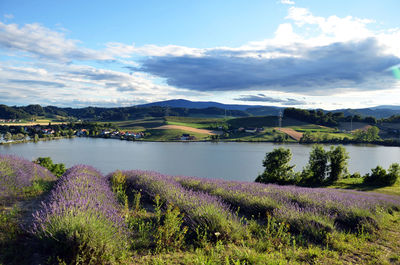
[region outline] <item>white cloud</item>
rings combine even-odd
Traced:
[[[280,0],[281,5],[282,4],[293,5],[296,3],[294,1],[288,0]]]
[[[81,47],[76,44],[80,43],[76,40],[67,39],[63,33],[53,31],[36,23],[30,24],[26,24],[20,27],[16,24],[5,24],[0,21],[0,48],[1,48],[19,53],[25,53],[29,56],[33,56],[43,59],[55,60],[59,62],[68,62],[72,60],[111,60],[114,58],[104,53]]]
[[[29,104],[33,103],[48,104],[60,106],[67,106],[70,104],[77,106],[92,105],[103,106],[132,105],[151,101],[155,99],[161,100],[170,95],[176,93],[177,89],[164,85],[160,85],[153,83],[152,79],[149,75],[142,73],[135,73],[131,74],[104,69],[100,69],[89,66],[77,65],[70,65],[51,63],[42,63],[38,64],[32,63],[28,66],[21,66],[7,65],[7,63],[0,63],[0,95],[9,92],[8,98],[14,98],[14,104]],[[2,97],[2,104],[7,103],[6,97]]]
[[[107,44],[107,52],[113,55],[124,58],[129,58],[132,54],[136,54],[144,56],[200,56],[204,54],[205,49],[191,48],[182,46],[172,45],[163,46],[153,45],[146,45],[139,47],[135,47],[135,44],[128,45],[121,43],[111,42]]]
[[[331,41],[343,42],[353,40],[359,40],[367,38],[372,36],[374,34],[369,30],[367,29],[366,25],[375,22],[367,19],[361,19],[350,16],[342,18],[333,15],[327,18],[322,17],[318,16],[314,16],[308,9],[304,8],[294,7],[290,7],[288,16],[286,18],[294,21],[297,26],[301,27],[305,25],[316,25],[320,31],[319,39],[323,38],[327,38]]]

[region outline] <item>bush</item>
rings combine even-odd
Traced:
[[[397,179],[399,179],[400,173],[400,166],[398,163],[394,163],[389,167],[388,172],[380,166],[378,166],[375,168],[371,170],[371,174],[366,174],[363,183],[384,186],[390,186],[396,183]]]
[[[54,174],[55,176],[60,177],[65,173],[66,169],[64,164],[62,163],[57,164],[53,164],[53,162],[51,158],[49,157],[39,157],[33,162],[40,165],[46,168]]]

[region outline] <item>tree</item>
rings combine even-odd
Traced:
[[[385,169],[380,166],[376,166],[378,167],[371,169],[371,174],[366,174],[364,179],[363,183],[369,184],[380,185],[387,185],[383,182],[385,182],[386,176],[387,174]]]
[[[302,177],[301,181],[303,185],[321,185],[325,180],[328,168],[328,158],[329,158],[328,154],[321,145],[316,144],[315,146],[314,144],[310,153],[309,160],[307,167],[303,171],[301,175]]]
[[[39,141],[39,137],[38,134],[35,134],[34,137],[34,142],[38,142]]]
[[[294,166],[290,166],[289,163],[291,159],[292,155],[291,150],[287,149],[281,147],[273,150],[272,152],[266,154],[263,164],[265,168],[264,172],[256,178],[256,182],[266,183],[289,184],[294,184],[294,174],[293,170]]]
[[[388,170],[388,175],[387,179],[388,185],[392,185],[395,184],[398,179],[400,179],[400,165],[398,163],[395,163],[391,164]]]
[[[9,141],[12,140],[12,134],[9,132],[7,132],[3,137],[5,141]]]
[[[71,137],[74,135],[74,131],[71,129],[69,129],[68,132],[68,136]]]
[[[59,163],[57,164],[53,164],[53,166],[51,170],[51,171],[55,176],[60,177],[65,173],[66,169],[64,164],[63,163]]]
[[[66,169],[64,164],[62,163],[57,164],[53,164],[53,162],[51,158],[49,157],[39,157],[33,162],[40,165],[46,168],[52,172],[55,176],[59,177],[63,175],[65,173]]]
[[[371,174],[366,174],[366,175],[363,182],[367,184],[370,184],[382,186],[390,186],[396,183],[396,182],[400,177],[400,166],[398,163],[392,163],[387,171],[380,166],[378,166],[375,168],[371,170]]]
[[[335,148],[332,146],[330,151],[328,153],[329,161],[330,161],[328,182],[334,182],[341,178],[344,173],[347,173],[347,160],[350,158],[348,153],[344,147],[342,146],[338,146]]]
[[[371,126],[371,127],[365,130],[363,130],[361,129],[356,131],[355,136],[356,140],[360,141],[364,141],[369,142],[375,141],[380,139],[379,134],[379,128],[375,126]]]

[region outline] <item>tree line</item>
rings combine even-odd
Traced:
[[[345,116],[343,112],[325,112],[321,109],[317,110],[309,110],[294,108],[286,108],[284,111],[284,117],[288,117],[310,123],[326,126],[333,127],[338,126],[339,122],[362,122],[367,123],[373,125],[379,122],[376,118],[371,116],[363,117],[357,114],[353,115]],[[386,119],[382,119],[382,121]]]
[[[39,116],[50,118],[61,119],[65,120],[71,118],[83,120],[112,121],[117,121],[150,117],[179,116],[202,115],[209,115],[222,116],[226,114],[224,109],[214,107],[210,107],[201,109],[179,108],[174,108],[157,106],[143,107],[132,106],[130,107],[122,107],[108,108],[96,107],[74,108],[61,108],[53,106],[49,106],[43,107],[39,105],[31,105],[18,107],[14,106],[10,107],[5,105],[0,105],[0,118],[5,119],[34,119]],[[229,115],[237,117],[242,117],[249,116],[249,114],[243,111],[237,110],[230,110]]]

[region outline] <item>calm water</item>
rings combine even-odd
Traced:
[[[189,143],[132,142],[109,139],[75,138],[43,142],[8,145],[0,145],[0,154],[14,154],[32,160],[38,157],[50,156],[54,162],[63,163],[68,167],[78,164],[86,164],[94,166],[105,174],[118,169],[135,169],[152,170],[167,174],[196,176],[203,177],[253,181],[257,175],[263,171],[262,162],[266,152],[270,152],[276,147],[281,146],[291,149],[293,155],[292,164],[296,164],[296,170],[300,170],[307,162],[311,145],[262,143],[213,143],[207,142]],[[350,155],[349,168],[350,172],[358,171],[363,174],[369,172],[371,168],[380,165],[386,168],[392,163],[400,161],[400,147],[366,146],[347,145],[346,148]]]

